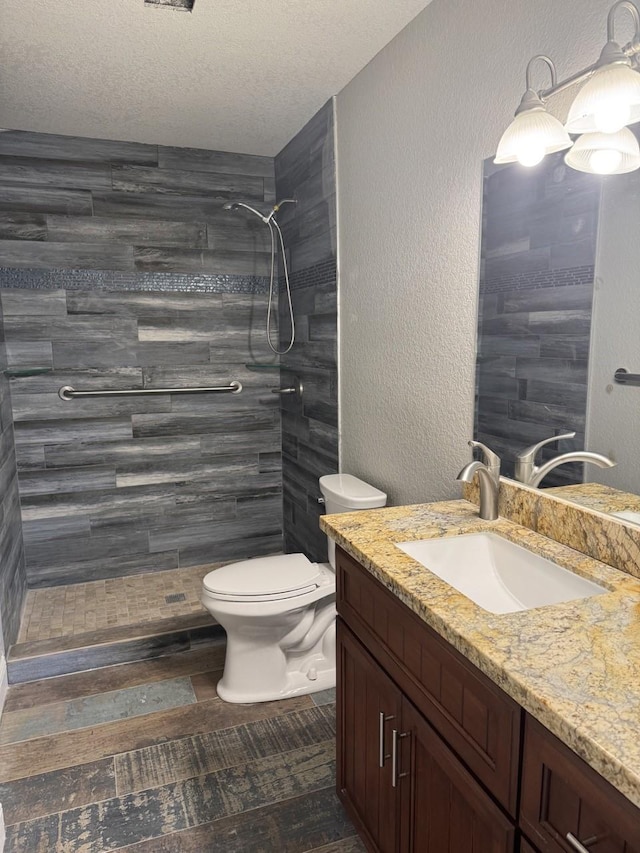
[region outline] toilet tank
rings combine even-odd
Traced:
[[[322,476],[319,481],[320,489],[325,501],[325,510],[327,514],[342,513],[375,508],[386,506],[387,495],[383,492],[354,476],[347,474],[332,474]],[[335,568],[335,542],[328,536],[329,550],[329,561],[332,567]]]

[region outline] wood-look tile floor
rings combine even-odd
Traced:
[[[247,705],[226,705],[215,694],[221,672],[223,648],[203,648],[149,661],[115,666],[95,672],[80,673],[11,687],[0,726],[0,798],[8,827],[5,853],[248,853],[365,853],[335,795],[335,705],[332,691],[276,702]]]
[[[202,578],[221,563],[212,564],[53,587],[34,589],[27,592],[24,611],[18,639],[19,643],[74,636],[110,627],[119,627],[157,621],[173,617],[205,612],[199,600]]]

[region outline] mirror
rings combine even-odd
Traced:
[[[517,164],[499,167],[489,160],[484,163],[484,181],[478,323],[478,347],[476,382],[475,437],[493,448],[503,459],[503,475],[513,478],[515,457],[524,448],[550,436],[574,431],[577,436],[543,447],[536,458],[539,464],[567,451],[586,449],[608,455],[618,463],[614,469],[603,469],[583,463],[564,464],[552,470],[540,484],[569,499],[606,512],[636,512],[625,520],[640,523],[640,455],[637,450],[636,429],[640,424],[640,384],[618,384],[613,377],[619,367],[640,375],[640,172],[602,178],[567,168],[560,153],[529,170]]]

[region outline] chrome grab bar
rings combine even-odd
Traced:
[[[619,384],[626,385],[640,385],[640,374],[629,373],[625,368],[618,368],[614,374],[614,381]]]
[[[229,393],[238,394],[244,389],[240,381],[233,381],[228,385],[224,386],[204,387],[171,388],[153,389],[147,388],[120,390],[101,390],[89,391],[77,390],[70,386],[62,386],[57,393],[62,400],[69,401],[75,398],[86,397],[124,397],[140,395],[194,394],[211,393]]]

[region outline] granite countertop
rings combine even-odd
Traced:
[[[586,483],[545,489],[544,492],[598,511],[606,513],[614,513],[622,511],[631,511],[640,513],[640,496],[597,483]]]
[[[493,521],[480,521],[476,505],[460,500],[320,517],[322,529],[431,627],[628,798],[640,806],[640,580],[504,518]],[[607,588],[609,592],[591,598],[507,614],[494,614],[482,609],[396,547],[393,543],[484,531],[497,533]]]

